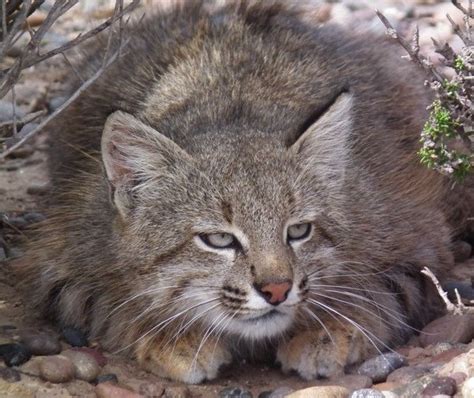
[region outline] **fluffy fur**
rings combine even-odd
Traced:
[[[418,272],[424,265],[439,273],[452,263],[449,226],[441,205],[446,190],[443,178],[419,165],[416,154],[427,102],[422,80],[387,42],[362,35],[355,37],[335,27],[317,27],[304,21],[299,13],[281,3],[266,1],[256,5],[239,2],[211,10],[207,3],[189,1],[153,16],[131,29],[130,41],[122,57],[63,116],[51,135],[51,171],[55,187],[49,219],[39,227],[36,239],[17,268],[33,302],[42,313],[53,317],[61,324],[81,328],[109,349],[129,353],[153,373],[194,384],[217,376],[219,367],[232,361],[232,347],[237,340],[271,347],[285,371],[294,370],[307,379],[343,373],[344,367],[399,342],[430,318],[428,284]],[[292,281],[288,298],[277,306],[269,304],[255,287],[268,282]],[[208,247],[199,236],[218,232],[233,233],[240,246],[223,250]],[[311,222],[311,234],[301,241],[289,242],[286,236],[289,225]],[[101,60],[104,44],[101,40],[86,57],[81,71],[92,70]]]

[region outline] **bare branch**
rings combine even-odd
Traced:
[[[463,7],[459,1],[457,0],[451,0],[452,4],[460,10],[465,15],[471,17],[469,18],[474,18],[474,14],[472,8],[472,1],[470,1],[470,8],[469,10]]]

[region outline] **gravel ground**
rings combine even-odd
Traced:
[[[45,132],[0,165],[0,240],[0,270],[0,357],[0,397],[103,397],[262,397],[393,397],[474,397],[474,316],[445,316],[428,325],[419,336],[415,336],[404,346],[352,369],[352,373],[336,380],[303,381],[292,375],[283,375],[278,369],[263,365],[240,363],[225,370],[219,379],[200,386],[187,386],[169,382],[140,370],[134,362],[102,351],[98,342],[88,341],[77,329],[58,330],[38,319],[24,307],[11,279],[5,259],[22,254],[18,244],[25,228],[44,217],[40,210],[41,196],[49,189],[45,166]],[[456,22],[462,23],[462,15],[451,3],[432,0],[345,0],[328,3],[314,0],[314,19],[321,23],[338,23],[355,30],[368,30],[378,34],[384,34],[384,27],[375,16],[373,9],[379,8],[400,32],[407,35],[419,24],[421,50],[436,63],[440,60],[431,47],[431,38],[449,42],[456,49],[460,44],[444,14],[449,13]],[[71,71],[63,68],[62,57],[26,71],[16,88],[18,115],[35,111],[56,109],[64,100],[61,91],[65,79]],[[45,49],[54,48],[80,32],[99,23],[111,14],[111,2],[82,0],[81,7],[76,7],[54,26],[43,44]],[[457,264],[452,271],[446,287],[452,290],[456,287],[466,299],[473,299],[474,262],[471,245],[459,241],[456,247]],[[0,121],[8,120],[11,114],[10,97],[0,101]],[[12,62],[19,49],[11,53],[5,64]],[[39,12],[34,17],[41,21],[45,13]]]

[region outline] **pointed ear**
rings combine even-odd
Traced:
[[[107,179],[111,189],[112,200],[120,214],[124,217],[134,206],[139,189],[152,179],[172,172],[173,167],[191,159],[189,155],[171,140],[129,114],[121,111],[117,111],[109,116],[105,124],[101,141],[101,147],[102,159]]]
[[[331,178],[343,179],[347,164],[349,148],[349,139],[352,129],[352,118],[351,114],[352,110],[353,98],[352,94],[344,92],[333,103],[298,139],[289,149],[296,158],[304,171],[310,172],[316,168],[316,173],[324,172],[324,177]]]

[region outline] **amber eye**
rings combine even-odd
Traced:
[[[239,241],[235,237],[235,236],[229,233],[214,233],[210,234],[200,234],[199,237],[205,244],[212,248],[219,249],[226,249],[230,248],[234,249],[240,247]]]
[[[287,232],[287,238],[289,242],[294,241],[302,240],[306,238],[310,235],[312,227],[310,223],[303,223],[299,224],[295,224],[288,227]]]

